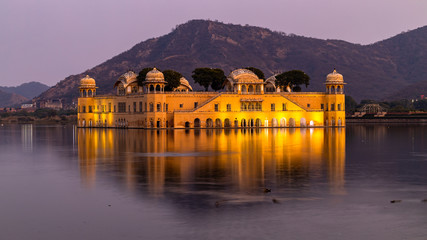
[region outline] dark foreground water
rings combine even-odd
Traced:
[[[286,129],[234,130],[166,131],[83,129],[67,126],[4,125],[0,127],[0,239],[218,239],[427,239],[427,199],[427,162],[427,126],[349,126],[345,129]],[[391,200],[402,200],[392,204]]]

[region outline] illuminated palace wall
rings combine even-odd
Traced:
[[[164,186],[175,186],[177,191],[185,191],[190,184],[205,179],[214,179],[218,186],[222,184],[239,192],[251,191],[255,189],[270,186],[273,182],[279,187],[285,187],[294,186],[299,184],[308,186],[311,182],[328,181],[330,190],[338,195],[344,192],[345,146],[345,130],[340,128],[300,128],[278,129],[236,129],[155,131],[110,129],[91,129],[79,128],[78,133],[78,149],[82,180],[89,186],[94,185],[98,173],[107,176],[111,173],[116,173],[110,176],[127,185],[129,189],[134,190],[138,189],[138,185],[146,186],[150,194],[161,195],[166,191]]]
[[[95,80],[88,76],[80,81],[80,97],[78,101],[78,127],[167,128],[227,128],[270,127],[345,126],[345,101],[343,76],[335,71],[326,77],[326,92],[283,92],[281,88],[275,86],[274,76],[264,81],[248,70],[238,69],[232,72],[228,78],[225,92],[190,92],[191,87],[185,79],[181,79],[181,85],[174,91],[164,92],[165,81],[161,72],[155,69],[148,73],[143,86],[138,85],[135,73],[130,71],[121,76],[115,86],[117,90],[117,95],[97,96]]]

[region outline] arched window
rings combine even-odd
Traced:
[[[250,93],[253,93],[254,91],[254,86],[252,85],[250,85],[248,89],[249,94]]]
[[[120,84],[118,87],[118,95],[122,95],[120,96],[125,95],[125,90],[123,84]]]
[[[194,121],[194,127],[196,128],[200,128],[201,127],[201,123],[199,118],[196,118]]]
[[[138,88],[135,86],[133,86],[131,92],[133,93],[137,93],[138,92]]]
[[[247,93],[247,89],[246,85],[242,85],[242,91],[240,92],[244,93]]]

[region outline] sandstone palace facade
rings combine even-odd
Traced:
[[[80,80],[80,95],[78,102],[78,127],[132,128],[146,128],[150,129],[169,128],[239,128],[262,127],[338,127],[345,126],[345,101],[343,76],[335,71],[327,75],[325,84],[326,92],[286,92],[276,86],[274,76],[265,80],[259,79],[252,71],[245,69],[238,69],[231,72],[227,79],[225,90],[221,92],[193,92],[191,86],[185,78],[181,78],[179,87],[170,92],[163,91],[166,84],[163,73],[154,68],[152,71],[148,72],[142,86],[138,85],[136,73],[129,71],[124,73],[115,84],[116,94],[112,95],[96,95],[96,81],[88,76]]]

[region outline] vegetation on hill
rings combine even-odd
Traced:
[[[275,76],[276,80],[276,85],[282,87],[283,90],[287,87],[291,88],[293,92],[301,92],[301,87],[299,86],[303,84],[307,87],[308,87],[310,79],[310,78],[307,74],[300,70],[292,70],[290,71],[284,72]]]
[[[247,67],[244,69],[247,69],[251,71],[256,74],[259,79],[261,79],[265,80],[265,76],[263,72],[259,69],[254,67]]]
[[[165,87],[165,91],[172,91],[172,90],[180,85],[180,79],[183,77],[182,74],[173,70],[165,70],[163,72],[165,80],[167,83]]]
[[[213,90],[217,91],[223,88],[226,78],[222,69],[216,68],[198,68],[194,69],[192,77],[196,83],[205,88],[205,91],[208,91],[209,85]]]
[[[142,86],[144,81],[145,81],[146,75],[149,71],[153,70],[152,66],[147,68],[143,68],[139,73],[137,77],[138,85],[141,86]]]

